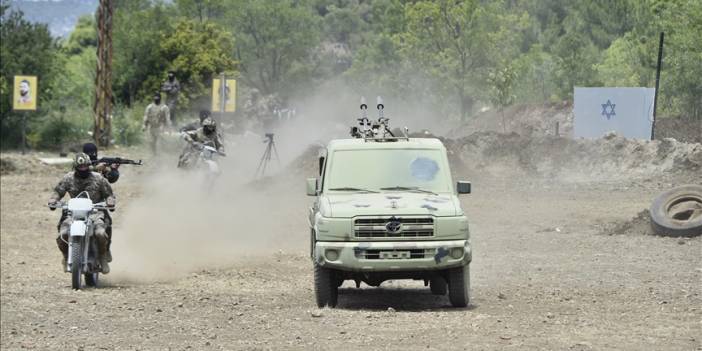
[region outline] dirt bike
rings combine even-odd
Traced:
[[[196,142],[191,143],[193,150],[190,155],[180,161],[179,166],[180,168],[196,170],[202,171],[205,177],[204,184],[209,190],[213,185],[215,180],[221,172],[217,159],[219,156],[226,156],[225,152],[217,150],[213,142],[209,141],[204,143]]]
[[[72,277],[72,288],[77,290],[83,288],[82,279],[84,277],[85,285],[93,287],[97,287],[99,274],[101,270],[97,240],[94,236],[94,224],[90,215],[102,210],[113,210],[113,207],[108,207],[105,202],[93,203],[89,197],[88,193],[84,191],[66,202],[59,202],[54,205],[49,205],[50,208],[59,208],[67,211],[67,216],[71,217],[72,221],[68,235],[68,255],[67,259],[66,272],[70,272]],[[62,236],[59,240],[64,240]]]

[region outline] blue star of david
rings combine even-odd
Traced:
[[[616,104],[612,104],[610,100],[608,99],[606,104],[601,104],[602,108],[602,115],[606,117],[609,121],[610,120],[612,116],[616,116],[615,109]],[[609,107],[609,112],[608,110]]]

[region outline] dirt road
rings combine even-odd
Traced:
[[[232,257],[200,262],[174,274],[139,279],[131,274],[134,270],[125,259],[158,250],[150,247],[146,252],[127,241],[125,213],[135,212],[150,191],[133,180],[138,171],[126,170],[115,189],[121,197],[116,215],[114,272],[102,278],[103,288],[72,292],[68,275],[59,271],[60,255],[53,241],[58,213],[48,211],[44,205],[50,190],[62,172],[57,169],[48,173],[13,173],[1,176],[1,323],[0,344],[3,350],[32,349],[136,350],[303,349],[363,349],[444,350],[452,349],[649,350],[702,350],[702,238],[682,239],[637,235],[607,235],[606,224],[629,219],[648,206],[651,197],[671,184],[595,183],[551,184],[544,182],[489,180],[474,182],[474,193],[463,198],[463,204],[470,217],[474,258],[472,265],[472,301],[469,309],[451,309],[447,298],[433,296],[421,282],[386,282],[379,288],[363,287],[359,290],[346,281],[341,291],[338,309],[316,309],[314,302],[311,264],[307,256],[306,199],[301,179],[290,179],[282,187],[290,189],[287,193],[260,191],[261,201],[248,203],[247,214],[270,213],[267,220],[248,221],[231,230],[233,235],[268,238],[238,249],[235,240],[217,242],[217,247],[207,246],[207,232],[191,233],[201,243],[197,255],[232,250]],[[174,254],[161,263],[177,262],[192,242],[181,240],[169,249]]]

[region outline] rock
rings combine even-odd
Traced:
[[[311,312],[311,316],[315,318],[319,318],[323,316],[323,314],[321,310],[316,310]]]
[[[506,297],[503,293],[499,292],[501,293],[498,293],[498,299],[502,299],[502,300],[506,299]]]
[[[397,311],[392,307],[388,307],[387,312],[390,313],[394,313]]]
[[[157,308],[156,311],[157,312],[163,312],[161,308]]]
[[[77,300],[71,300],[67,303],[77,303]]]
[[[184,305],[181,301],[180,304],[179,302],[177,306],[182,308]]]

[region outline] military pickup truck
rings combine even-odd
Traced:
[[[333,140],[319,154],[319,178],[307,178],[307,195],[317,197],[309,212],[311,258],[313,262],[316,302],[319,307],[337,305],[338,289],[346,279],[355,281],[357,289],[362,281],[371,286],[379,286],[383,281],[401,279],[423,280],[435,295],[448,295],[452,306],[463,307],[469,304],[471,251],[468,220],[456,195],[471,193],[471,183],[459,181],[454,188],[445,147],[439,139],[399,137],[385,138],[358,138]]]

